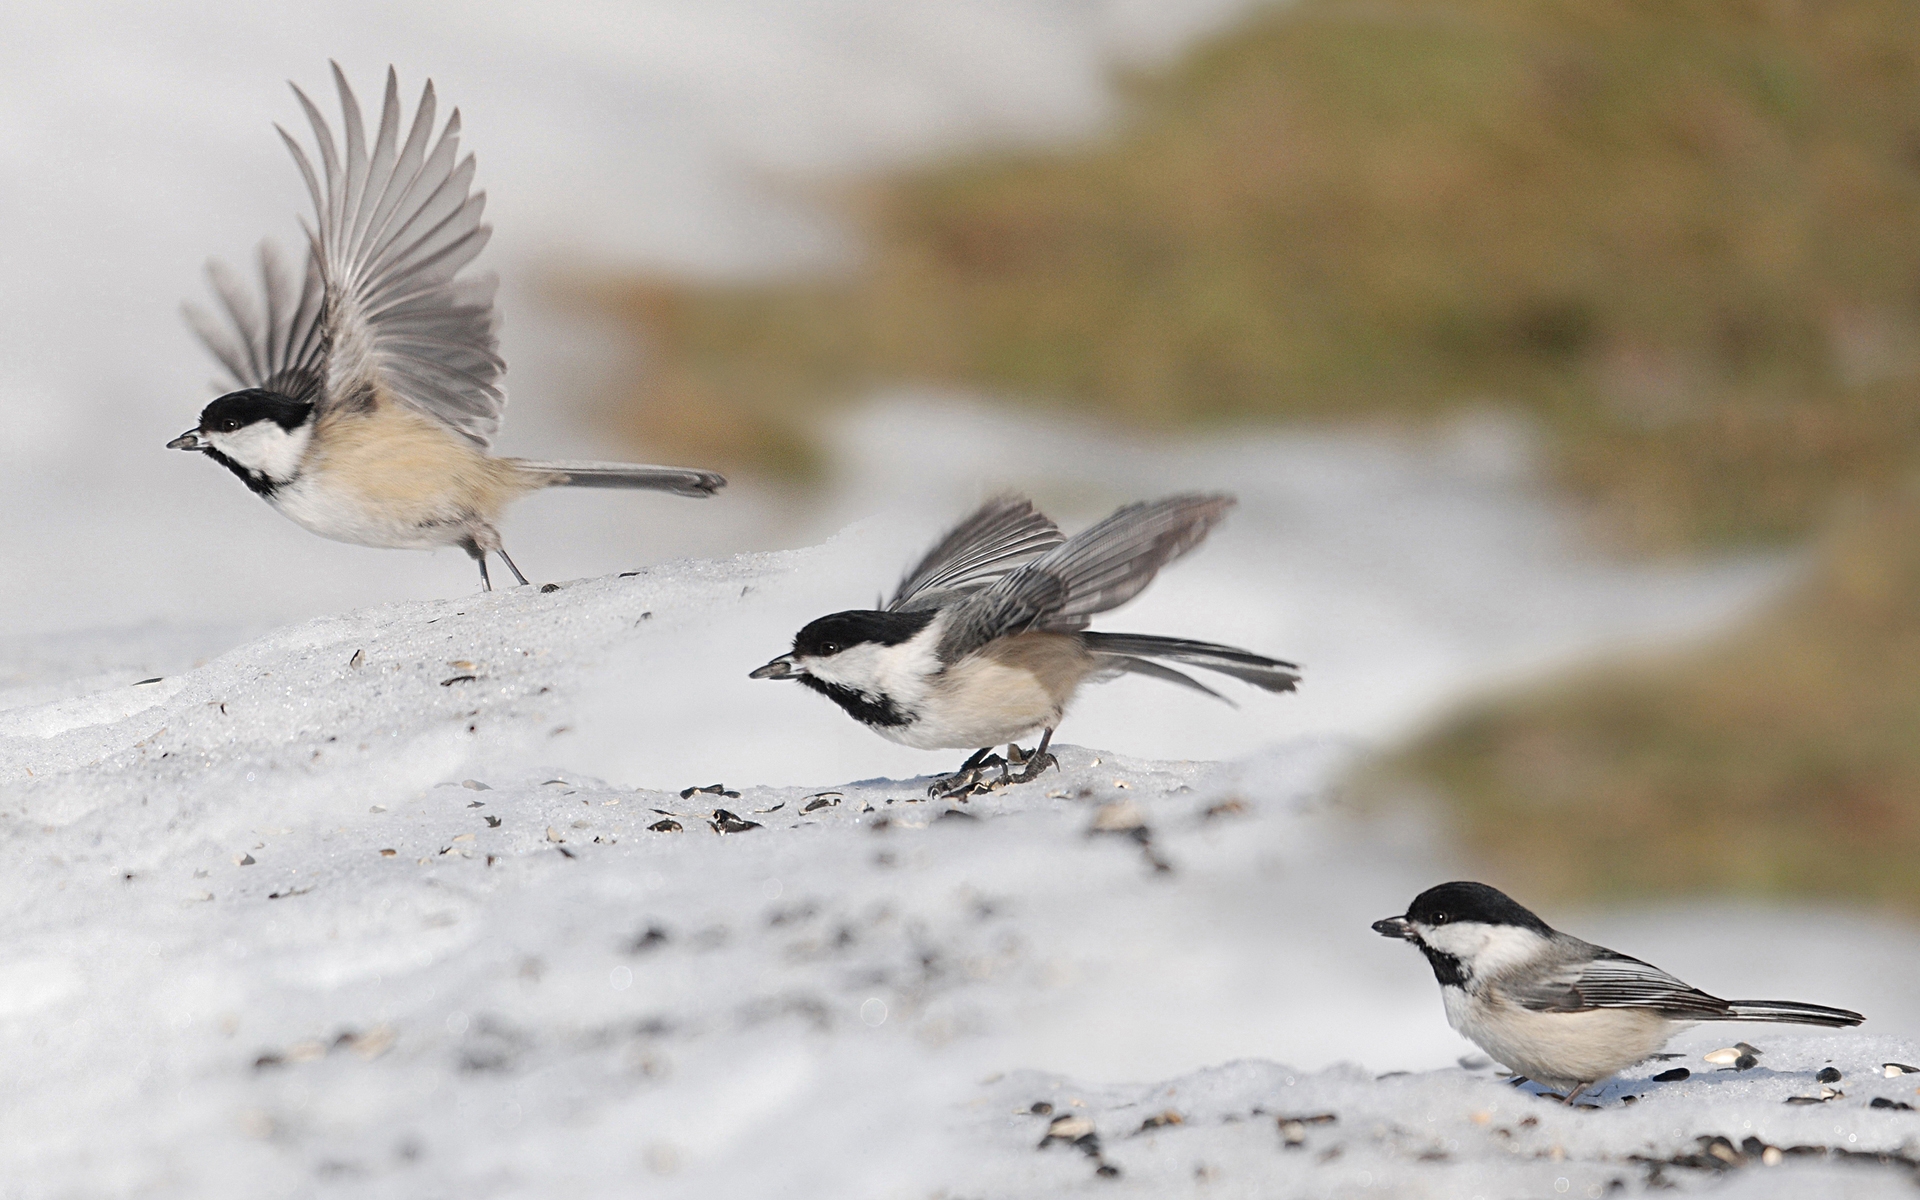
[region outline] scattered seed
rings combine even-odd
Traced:
[[[944,811],[935,820],[937,821],[958,820],[970,822],[976,822],[980,818],[969,812],[958,809],[949,809]]]
[[[1886,1097],[1874,1097],[1869,1104],[1869,1108],[1894,1110],[1915,1111],[1914,1105],[1906,1102],[1896,1101]]]
[[[490,815],[486,815],[484,819],[488,828],[498,828],[502,823],[502,819],[496,816]]]
[[[470,790],[480,791],[493,790],[490,785],[480,781],[472,779],[467,779],[462,781],[461,786]]]
[[[369,812],[374,814],[383,813],[387,811],[386,807],[379,805],[373,805],[369,807]]]
[[[1756,1047],[1743,1041],[1735,1042],[1735,1048],[1745,1054],[1752,1055],[1758,1057],[1762,1055],[1763,1051]]]
[[[363,667],[365,663],[364,649],[357,649],[349,661],[349,668],[357,670]]]
[[[307,894],[313,890],[313,886],[308,886],[310,887],[270,893],[268,899],[272,900]]]
[[[440,686],[445,687],[449,687],[455,683],[459,683],[476,681],[477,677],[472,674],[459,674],[440,681]]]
[[[565,839],[551,826],[546,827],[546,840],[553,843],[561,843]]]
[[[1044,1101],[1036,1101],[1031,1105],[1027,1111],[1031,1115],[1050,1115],[1053,1111],[1053,1107],[1051,1103]]]
[[[1734,1062],[1734,1069],[1738,1071],[1746,1071],[1758,1065],[1758,1059],[1752,1054],[1742,1054]]]
[[[384,848],[379,851],[380,856],[390,858],[397,856],[397,850],[392,848]]]
[[[1140,805],[1130,800],[1122,800],[1102,805],[1095,815],[1089,832],[1129,832],[1146,826],[1145,814]]]
[[[726,834],[735,833],[762,827],[760,823],[745,820],[724,809],[715,809],[709,823],[716,833]]]
[[[835,806],[840,802],[838,798],[827,798],[823,796],[813,798],[802,808],[802,813],[810,813],[824,807]]]
[[[769,808],[754,810],[756,815],[763,815],[779,811],[784,808],[786,802],[782,801]]]
[[[1778,1146],[1765,1146],[1760,1156],[1763,1164],[1770,1167],[1777,1166],[1783,1161],[1784,1155]]]
[[[680,832],[684,830],[681,823],[668,816],[647,826],[649,830],[657,832]]]
[[[233,861],[236,866],[241,866],[254,865],[256,861],[250,854],[241,854],[233,857]]]
[[[1831,1066],[1824,1068],[1815,1075],[1816,1081],[1824,1084],[1840,1082],[1843,1077],[1841,1071]]]
[[[456,669],[470,671],[475,669],[475,663],[468,660],[449,660],[446,665]]]
[[[1691,1073],[1686,1067],[1678,1067],[1661,1072],[1651,1077],[1654,1082],[1678,1082],[1689,1078]]]
[[[1735,1048],[1722,1048],[1706,1053],[1703,1057],[1706,1062],[1716,1065],[1734,1065],[1743,1053]]]
[[[543,594],[550,594],[561,590],[561,585],[554,583],[548,583],[541,586],[539,590]]]
[[[1093,1121],[1087,1117],[1071,1114],[1065,1114],[1054,1118],[1050,1123],[1046,1134],[1041,1143],[1043,1147],[1050,1142],[1056,1140],[1072,1142],[1095,1133],[1096,1126]]]
[[[1143,1133],[1153,1129],[1167,1126],[1184,1124],[1184,1116],[1175,1110],[1168,1109],[1145,1119],[1140,1127],[1139,1132]]]
[[[670,934],[660,926],[650,924],[646,930],[631,940],[627,947],[627,952],[631,954],[645,953],[669,942]]]
[[[1905,1074],[1920,1074],[1920,1067],[1896,1062],[1882,1063],[1883,1076],[1890,1078]]]

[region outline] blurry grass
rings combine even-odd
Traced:
[[[1920,912],[1920,584],[1920,495],[1902,504],[1849,514],[1825,540],[1816,578],[1780,610],[1715,646],[1665,662],[1584,675],[1465,714],[1395,761],[1391,770],[1436,783],[1455,798],[1470,842],[1536,895],[1746,892],[1858,897]]]
[[[747,287],[626,279],[581,280],[582,294],[631,323],[652,367],[616,409],[636,439],[713,461],[801,472],[817,459],[806,433],[820,409],[883,383],[959,385],[1148,429],[1276,419],[1422,421],[1490,400],[1527,410],[1550,435],[1554,468],[1621,543],[1655,550],[1826,538],[1818,579],[1768,622],[1684,662],[1624,669],[1482,708],[1411,749],[1403,763],[1445,782],[1476,842],[1559,891],[1709,887],[1867,892],[1920,909],[1920,884],[1903,878],[1920,848],[1920,598],[1910,480],[1920,453],[1920,3],[1903,0],[1298,0],[1198,49],[1164,74],[1127,82],[1126,120],[1101,144],[1068,152],[953,162],[847,187],[842,199],[869,252],[844,274]]]

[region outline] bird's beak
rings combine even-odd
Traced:
[[[749,679],[782,679],[794,677],[795,660],[791,654],[778,657],[749,673]]]
[[[1410,939],[1411,931],[1408,923],[1404,917],[1395,916],[1374,922],[1371,928],[1382,936],[1399,939]]]
[[[206,445],[202,443],[197,429],[187,431],[166,444],[166,448],[189,451],[197,451],[206,449]]]

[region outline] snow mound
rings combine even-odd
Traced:
[[[1342,746],[1304,738],[1236,763],[1158,762],[1063,745],[1061,771],[962,803],[928,801],[925,778],[814,786],[729,786],[724,761],[699,777],[616,785],[567,768],[573,728],[615,685],[670,694],[681,675],[649,667],[700,652],[750,666],[773,651],[757,641],[826,559],[805,551],[661,566],[618,576],[352,612],[278,630],[184,672],[141,680],[84,645],[55,648],[34,668],[0,696],[0,812],[7,933],[0,941],[0,1053],[21,1085],[0,1100],[0,1196],[238,1196],[867,1196],[1254,1193],[1280,1184],[1340,1194],[1383,1181],[1408,1194],[1468,1194],[1480,1179],[1506,1193],[1654,1182],[1651,1160],[1701,1156],[1700,1135],[1863,1153],[1908,1153],[1920,1114],[1864,1105],[1911,1092],[1910,1081],[1861,1081],[1869,1060],[1916,1061],[1920,1047],[1882,1035],[1769,1033],[1762,1068],[1652,1088],[1632,1077],[1603,1092],[1604,1110],[1567,1112],[1463,1069],[1379,1079],[1338,1059],[1427,1070],[1459,1054],[1422,967],[1366,929],[1432,879],[1434,850],[1354,828],[1328,795]],[[1913,990],[1867,962],[1753,988],[1860,1007]],[[1903,1169],[1802,1154],[1749,1180],[1893,1180]],[[1845,1097],[1804,1109],[1783,1104],[1830,1058],[1846,1073]],[[1092,1120],[1100,1155],[1049,1132],[1035,1102]],[[714,715],[742,741],[764,736],[758,712]],[[1293,1151],[1274,1117],[1323,1114]],[[1174,1080],[1153,1086],[1068,1085],[1069,1078]],[[1735,1168],[1661,1167],[1679,1182]],[[813,700],[764,685],[773,705]],[[1141,1127],[1169,1108],[1181,1123]],[[1833,942],[1833,922],[1803,940]]]

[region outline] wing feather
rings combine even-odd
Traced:
[[[408,125],[393,70],[387,72],[376,133],[369,145],[362,108],[337,63],[331,69],[343,117],[340,140],[314,100],[297,86],[293,90],[315,138],[312,156],[287,129],[276,127],[294,159],[313,205],[306,270],[300,280],[268,249],[262,253],[263,311],[234,272],[219,264],[209,269],[225,323],[196,308],[188,310],[192,327],[238,385],[268,387],[324,405],[362,402],[371,384],[485,448],[497,431],[505,401],[495,331],[494,278],[460,276],[491,238],[483,220],[485,194],[472,191],[476,161],[459,155],[460,115],[454,110],[436,137],[437,97],[429,81]]]
[[[1538,1011],[1571,1012],[1605,1008],[1649,1008],[1676,1019],[1704,1020],[1729,1017],[1731,1004],[1693,987],[1649,963],[1595,947],[1599,956],[1570,962],[1528,984],[1508,987],[1515,999],[1525,1007]]]
[[[1092,616],[1123,604],[1144,589],[1163,567],[1199,544],[1236,501],[1224,494],[1184,494],[1126,506],[1011,573],[955,609],[938,650],[943,661],[952,661],[995,638],[1034,629],[1073,633],[1086,628]]]
[[[893,611],[937,607],[957,593],[976,592],[995,584],[1013,570],[1066,540],[1057,527],[1023,496],[1003,495],[992,498],[947,533],[904,577],[886,607]]]

